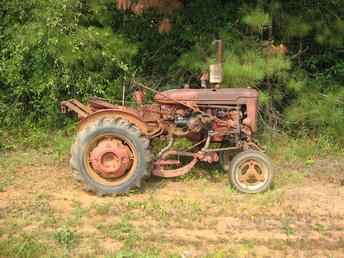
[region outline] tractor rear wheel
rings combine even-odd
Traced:
[[[148,175],[148,165],[150,161],[149,144],[148,139],[144,138],[136,127],[127,121],[120,118],[104,118],[93,123],[78,133],[76,140],[71,149],[71,158],[70,162],[74,177],[85,184],[86,191],[92,191],[99,195],[104,195],[124,193],[128,192],[132,187],[140,187],[143,177]]]
[[[258,193],[267,190],[270,186],[272,182],[273,172],[273,167],[271,162],[268,156],[261,152],[252,150],[248,150],[240,153],[235,156],[230,163],[229,175],[231,184],[239,191],[245,193]]]

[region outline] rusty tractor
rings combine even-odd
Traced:
[[[119,194],[128,192],[131,188],[140,186],[143,179],[152,175],[165,178],[170,178],[185,175],[200,161],[211,163],[219,161],[228,172],[230,181],[234,188],[241,192],[248,193],[257,193],[268,189],[272,182],[273,172],[271,161],[258,145],[254,138],[257,128],[257,103],[258,93],[255,89],[245,88],[221,88],[222,78],[222,66],[223,42],[217,39],[216,63],[210,66],[210,71],[203,74],[201,78],[201,87],[196,89],[187,87],[159,92],[138,82],[134,81],[133,98],[136,103],[135,108],[129,106],[113,104],[103,99],[94,97],[85,105],[74,99],[62,102],[62,112],[74,111],[78,115],[80,122],[77,137],[71,149],[71,157],[70,164],[74,177],[85,185],[85,190],[94,192],[99,195]],[[150,142],[157,137],[167,139],[166,144],[155,157],[151,157]],[[192,141],[193,145],[182,151],[173,149],[174,140],[181,137],[185,137]],[[154,104],[144,104],[145,94],[148,90],[155,92]]]

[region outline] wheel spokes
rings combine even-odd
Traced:
[[[241,183],[250,184],[260,182],[264,182],[266,178],[265,177],[262,169],[260,165],[257,161],[253,160],[248,160],[250,161],[246,161],[240,168],[240,174],[238,178]]]

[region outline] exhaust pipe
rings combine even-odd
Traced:
[[[213,89],[215,90],[220,87],[220,86],[223,81],[223,59],[224,45],[222,40],[216,40],[212,43],[215,45],[216,44],[217,45],[216,54],[216,64],[214,64],[210,65],[210,78],[209,80],[212,85],[213,85]]]

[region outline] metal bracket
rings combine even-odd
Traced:
[[[62,113],[66,113],[70,111],[77,113],[79,119],[81,119],[85,118],[94,112],[87,106],[75,99],[71,99],[66,101],[61,102],[61,111]]]

